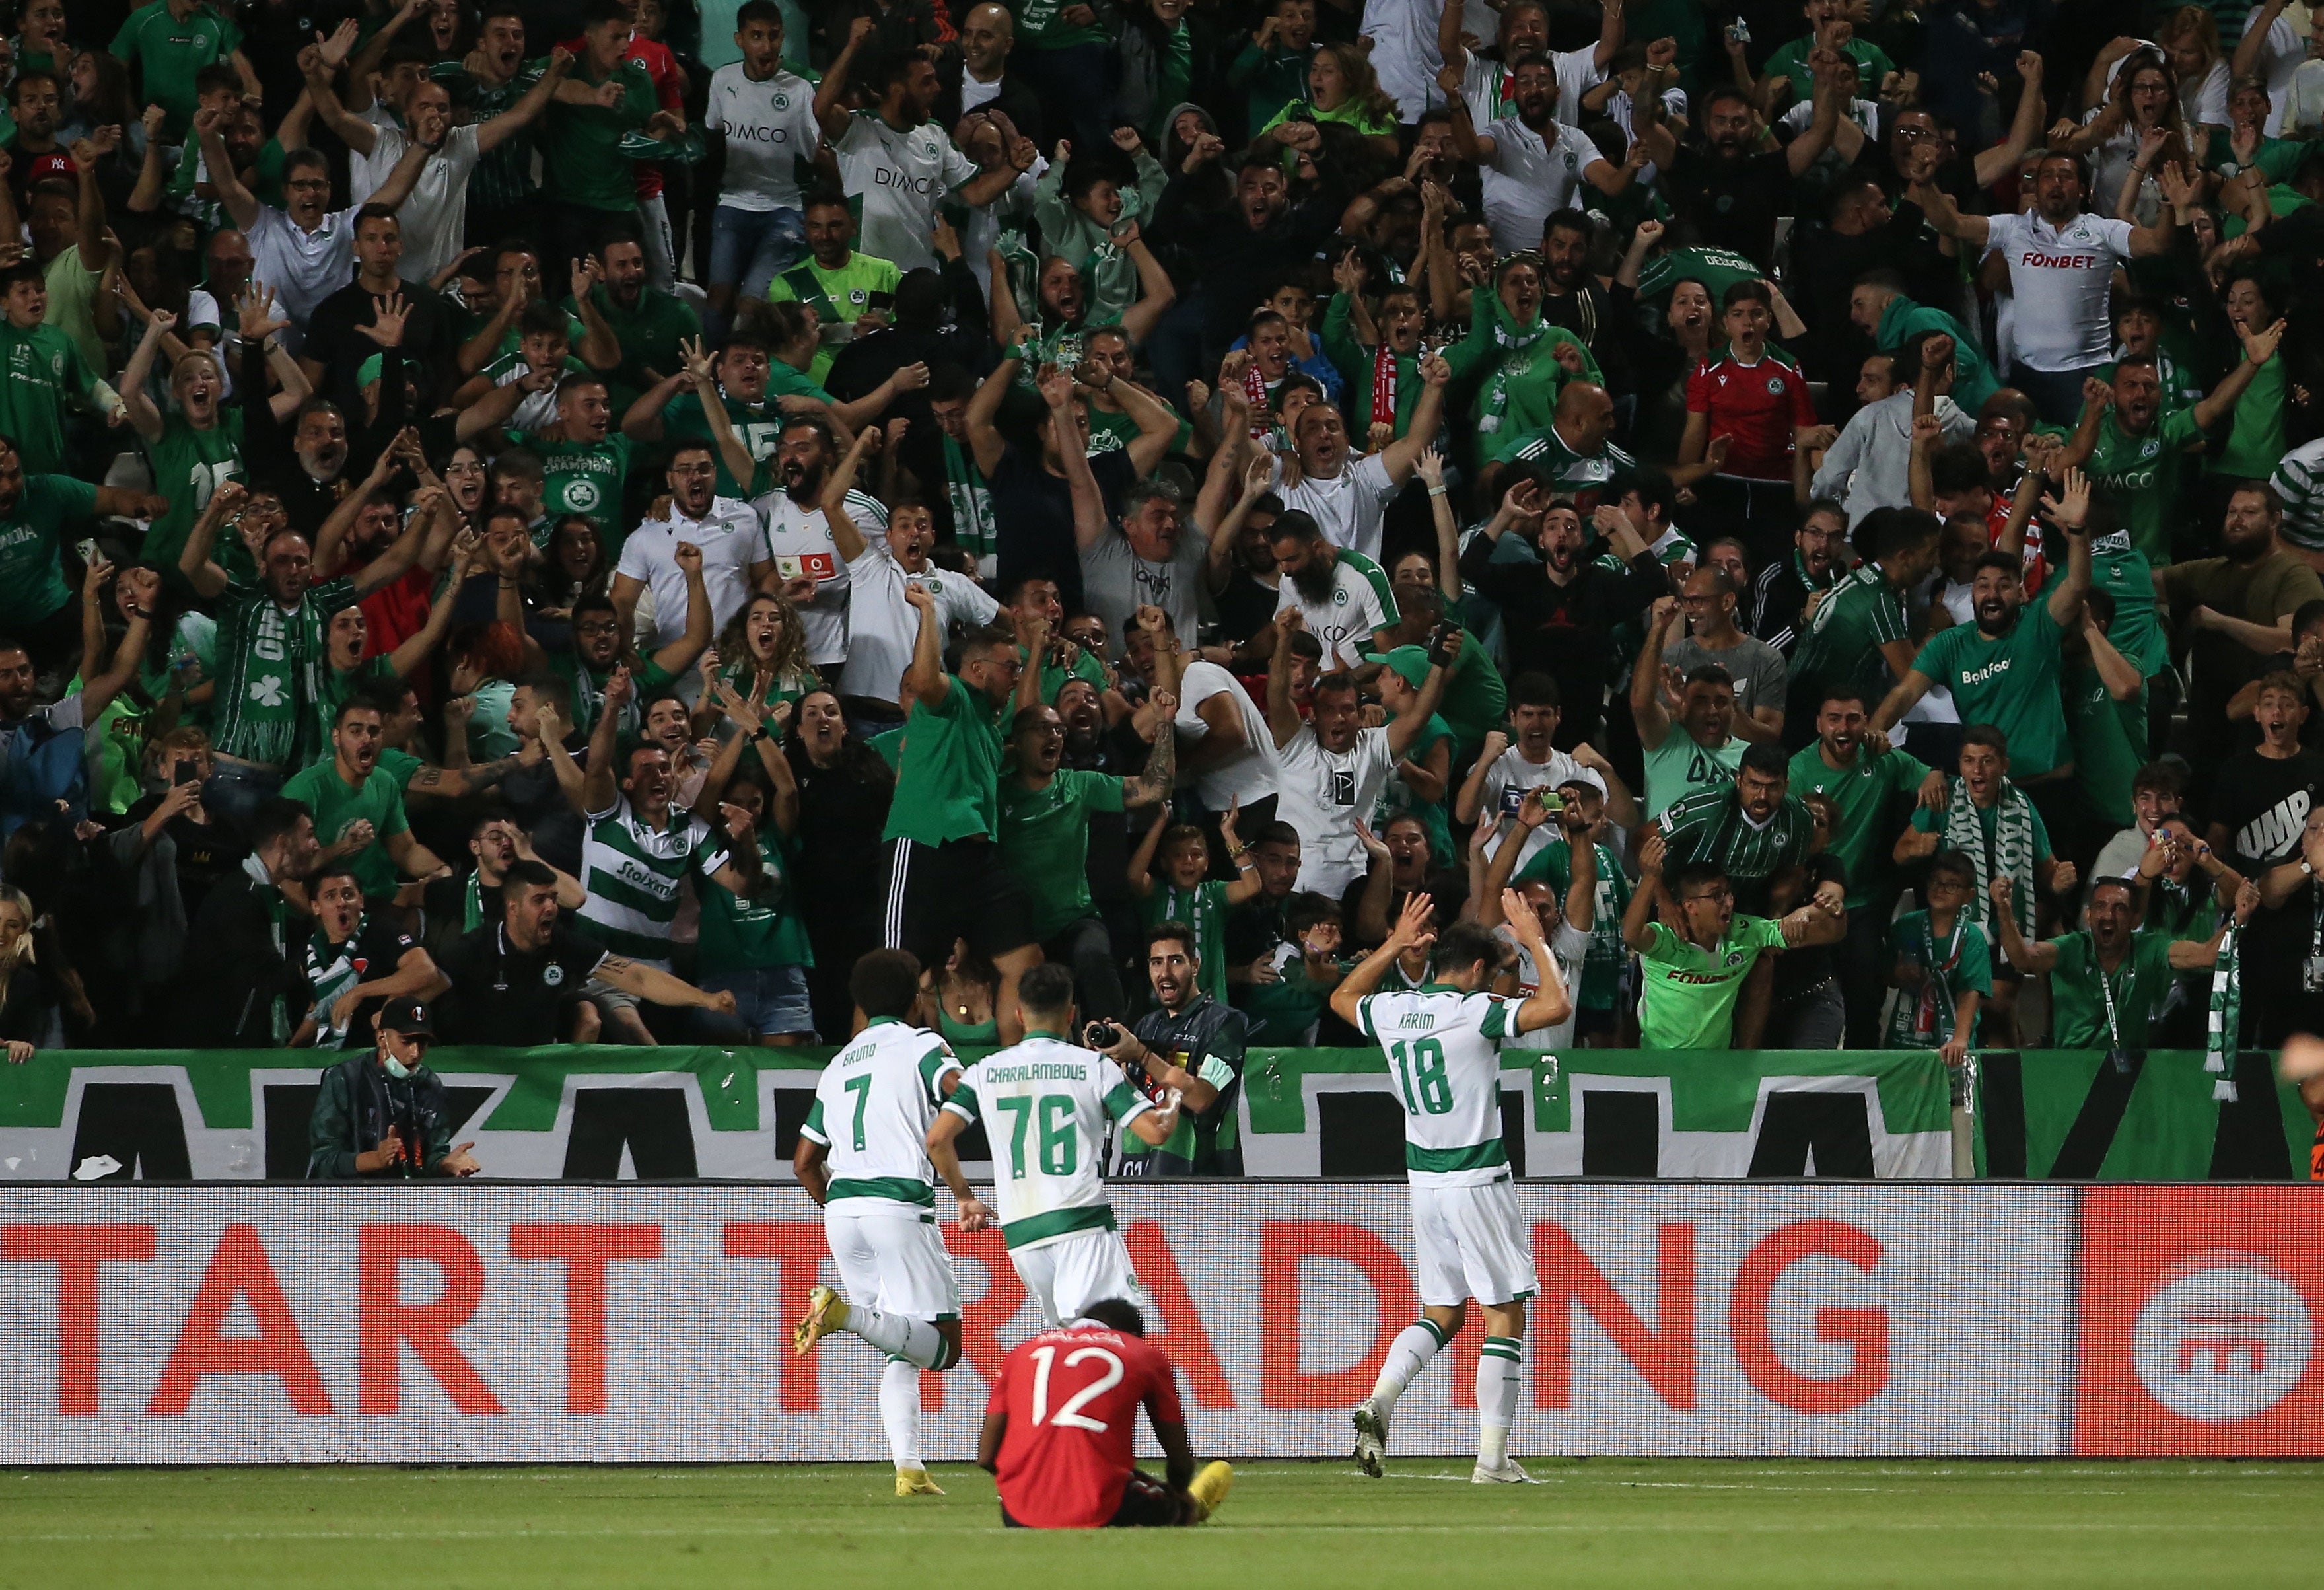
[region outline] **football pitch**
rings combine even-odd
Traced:
[[[1073,1583],[1103,1587],[1352,1584],[1425,1587],[1500,1582],[1638,1586],[2314,1584],[2314,1468],[2288,1463],[1874,1461],[1528,1460],[1537,1485],[1472,1486],[1465,1462],[1393,1459],[1386,1482],[1363,1481],[1347,1462],[1251,1462],[1214,1522],[1197,1530],[1139,1535],[1003,1531],[986,1476],[961,1465],[934,1470],[946,1497],[897,1500],[886,1466],[358,1468],[0,1471],[0,1588],[125,1585],[490,1587],[928,1584],[948,1590]]]

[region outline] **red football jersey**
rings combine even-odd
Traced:
[[[1740,364],[1730,355],[1700,363],[1688,382],[1687,407],[1690,413],[1708,413],[1710,436],[1729,435],[1732,443],[1720,474],[1754,480],[1789,480],[1794,427],[1813,426],[1817,421],[1804,375],[1766,355],[1756,364]]]
[[[1024,1526],[1046,1528],[1102,1527],[1113,1518],[1134,1465],[1135,1420],[1141,1402],[1156,1424],[1184,1422],[1172,1367],[1161,1351],[1142,1339],[1103,1327],[1087,1325],[1043,1331],[1008,1354],[992,1388],[987,1411],[1006,1411],[1007,1424],[998,1456],[996,1487],[1010,1517]]]

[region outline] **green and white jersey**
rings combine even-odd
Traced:
[[[962,1066],[940,1035],[890,1017],[878,1017],[829,1062],[820,1077],[803,1135],[830,1149],[828,1203],[881,1203],[933,1209],[935,1176],[925,1149],[926,1133],[943,1101],[941,1087],[945,1077],[960,1072]]]
[[[1475,1186],[1509,1178],[1500,1114],[1500,1045],[1516,1036],[1520,1000],[1427,983],[1415,991],[1374,994],[1360,1000],[1359,1026],[1386,1051],[1397,1095],[1405,1107],[1406,1155],[1408,1180],[1417,1186]]]
[[[520,402],[508,423],[512,429],[529,432],[540,430],[555,421],[557,415],[554,386],[549,391],[527,394]],[[532,369],[520,351],[502,355],[486,365],[481,373],[488,377],[495,388],[513,384],[524,378]],[[560,374],[591,374],[588,365],[568,355]]]
[[[2324,437],[2302,444],[2283,456],[2270,483],[2284,504],[2281,532],[2284,539],[2306,550],[2324,550]]]
[[[1388,575],[1374,559],[1346,548],[1336,548],[1333,556],[1331,593],[1322,603],[1309,601],[1288,577],[1280,584],[1277,612],[1296,608],[1301,612],[1308,632],[1315,636],[1323,652],[1322,666],[1324,671],[1359,667],[1372,644],[1374,631],[1400,623],[1400,613]]]
[[[969,1122],[985,1121],[991,1152],[996,1199],[1006,1246],[1012,1250],[1038,1246],[1082,1231],[1117,1228],[1102,1181],[1106,1120],[1125,1123],[1155,1108],[1108,1057],[1035,1031],[1020,1044],[997,1051],[977,1064],[943,1107]]]
[[[705,820],[673,808],[668,829],[657,832],[638,817],[626,796],[617,795],[612,808],[589,814],[582,856],[582,881],[588,895],[579,913],[587,933],[613,953],[669,970],[671,934],[679,902],[680,883],[689,874],[701,877],[718,871],[728,861]]]

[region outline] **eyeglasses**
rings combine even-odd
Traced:
[[[472,461],[464,463],[456,461],[447,465],[443,472],[446,476],[475,474],[480,475],[484,474],[484,467],[481,462]]]

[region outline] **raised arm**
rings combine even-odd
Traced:
[[[2045,596],[2050,615],[2062,629],[2073,627],[2081,611],[2083,599],[2091,584],[2091,561],[2089,537],[2081,532],[2089,497],[2089,484],[2079,469],[2069,469],[2064,476],[2064,501],[2044,497],[2043,509],[2066,534],[2068,555],[2066,570]]]
[[[1436,935],[1433,919],[1433,898],[1427,893],[1416,892],[1408,897],[1396,924],[1383,942],[1351,970],[1333,988],[1329,1003],[1333,1012],[1351,1026],[1361,1027],[1361,1001],[1376,990],[1380,981],[1406,948],[1434,942]]]
[[[1634,663],[1629,703],[1643,746],[1649,751],[1658,748],[1672,728],[1669,714],[1663,702],[1662,653],[1670,633],[1679,618],[1679,608],[1675,597],[1658,597],[1649,614],[1640,654]]]
[[[980,472],[988,477],[999,468],[1007,443],[996,425],[998,414],[1021,365],[1021,359],[1014,355],[1004,356],[974,391],[964,412],[973,459]]]
[[[146,320],[144,331],[132,354],[122,378],[120,394],[133,429],[148,443],[160,440],[166,424],[150,394],[151,381],[157,355],[162,343],[176,325],[177,316],[166,310],[153,310]]]
[[[1659,832],[1649,830],[1637,848],[1637,858],[1639,874],[1636,890],[1626,911],[1623,924],[1623,940],[1631,950],[1643,953],[1654,948],[1655,940],[1652,929],[1657,916],[1662,894],[1662,869],[1665,857],[1665,843]]]
[[[845,133],[852,114],[842,102],[859,51],[876,26],[873,18],[868,14],[853,17],[844,45],[825,69],[814,97],[813,109],[825,143],[836,141]]]
[[[618,790],[616,756],[622,711],[632,697],[633,687],[629,669],[625,664],[617,666],[606,683],[588,746],[588,760],[577,792],[568,788],[568,798],[585,818],[613,809]],[[562,745],[551,747],[551,757],[562,755]],[[550,744],[545,732],[541,736],[544,745]]]
[[[854,488],[861,463],[867,452],[875,451],[881,447],[881,434],[877,427],[869,427],[858,433],[853,442],[827,476],[821,499],[822,511],[842,564],[851,563],[863,553],[867,544],[846,506],[846,495]]]
[[[941,706],[953,685],[944,670],[942,623],[934,596],[919,584],[907,582],[903,590],[907,600],[918,612],[918,628],[913,656],[901,682],[903,694],[907,700],[916,699],[932,710]],[[1027,672],[1038,675],[1038,657],[1028,661]]]
[[[220,201],[238,229],[247,234],[257,225],[263,208],[236,174],[220,133],[223,116],[214,109],[197,110],[192,122],[208,176]]]
[[[1278,752],[1298,735],[1304,724],[1293,698],[1291,681],[1291,637],[1305,629],[1304,615],[1296,606],[1280,610],[1275,616],[1276,639],[1268,667],[1266,709],[1268,725]]]
[[[1987,892],[1992,906],[1989,915],[1997,930],[2002,949],[2010,966],[2022,974],[2045,973],[2054,968],[2060,955],[2055,941],[2030,941],[2022,936],[2012,904],[2013,882],[2006,874],[1994,876]]]
[[[1502,911],[1517,942],[1532,959],[1536,977],[1536,991],[1520,1005],[1515,1023],[1516,1031],[1536,1031],[1557,1025],[1572,1015],[1572,1003],[1536,911],[1518,890],[1504,889],[1499,896]]]

